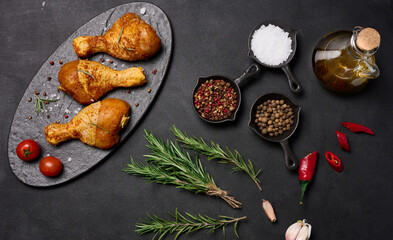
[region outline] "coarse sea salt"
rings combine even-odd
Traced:
[[[291,45],[293,40],[289,36],[289,34],[279,27],[271,24],[267,26],[262,26],[257,30],[253,34],[251,42],[251,49],[258,60],[263,63],[269,65],[275,66],[280,64],[287,60],[292,51]]]
[[[140,9],[140,12],[143,16],[146,12],[146,7],[143,7]]]

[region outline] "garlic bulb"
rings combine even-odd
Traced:
[[[311,234],[311,230],[312,228],[310,224],[306,223],[306,222],[305,218],[303,221],[299,220],[295,223],[293,224],[289,227],[288,228],[285,235],[285,239],[288,240],[307,240],[310,238]]]

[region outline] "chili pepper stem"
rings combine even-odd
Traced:
[[[301,190],[302,192],[300,200],[300,205],[304,204],[303,203],[303,200],[304,194],[310,182],[311,181],[300,181],[301,185]]]

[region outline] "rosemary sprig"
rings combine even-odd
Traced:
[[[90,122],[88,123],[99,128],[103,130],[108,134],[109,134],[108,130],[107,130],[101,126],[97,124]]]
[[[153,152],[149,155],[145,155],[146,159],[146,164],[137,164],[131,157],[131,163],[126,165],[127,167],[122,170],[125,172],[141,176],[149,181],[164,184],[172,184],[177,186],[175,187],[198,193],[204,193],[210,196],[216,196],[221,198],[234,208],[241,208],[241,203],[236,200],[225,191],[217,187],[212,177],[203,167],[199,159],[197,158],[193,161],[189,154],[183,151],[176,142],[167,141],[167,143],[165,143],[161,140],[154,137],[153,134],[145,130],[145,138],[150,144],[146,146]]]
[[[224,236],[225,236],[225,227],[229,224],[234,223],[234,232],[239,239],[237,231],[237,225],[240,220],[246,219],[246,216],[237,218],[229,217],[225,216],[221,216],[217,219],[212,218],[208,216],[197,215],[193,215],[186,212],[185,216],[178,212],[177,208],[174,214],[169,212],[169,214],[176,220],[169,220],[161,218],[156,215],[150,216],[152,215],[147,214],[147,216],[142,223],[137,223],[136,226],[137,228],[136,233],[140,235],[151,232],[155,233],[154,238],[159,235],[158,240],[162,239],[167,233],[177,233],[174,239],[175,240],[182,234],[186,234],[191,233],[195,231],[205,229],[209,229],[208,233],[214,232],[217,229],[222,227]]]
[[[90,76],[95,80],[95,78],[92,74],[88,72],[83,70],[77,69],[78,72],[81,72]]]
[[[261,192],[262,190],[258,176],[261,170],[259,170],[256,173],[254,167],[250,160],[246,163],[238,151],[231,152],[227,146],[226,148],[227,152],[221,149],[222,148],[218,144],[211,141],[210,147],[202,138],[198,139],[195,137],[189,137],[186,133],[182,133],[175,125],[171,129],[172,133],[176,136],[178,141],[184,144],[186,148],[194,150],[209,157],[208,160],[219,159],[219,163],[224,163],[234,165],[233,172],[239,171],[243,171],[248,174],[255,183]]]
[[[124,49],[129,51],[133,51],[135,49],[131,48],[126,48],[123,46],[118,43],[120,43],[120,39],[123,33],[124,29],[124,27],[122,27],[122,28],[117,41],[117,45]]]
[[[35,104],[34,109],[37,115],[41,112],[41,110],[45,111],[45,104],[46,106],[45,102],[55,102],[59,100],[60,99],[43,99],[39,98],[36,94],[35,96]]]

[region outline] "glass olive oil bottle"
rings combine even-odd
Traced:
[[[355,27],[353,31],[336,31],[325,36],[319,41],[314,50],[312,59],[313,69],[316,76],[324,87],[332,91],[344,94],[349,94],[357,92],[365,87],[369,79],[373,79],[379,77],[379,70],[376,64],[374,55],[379,47],[380,41],[380,35],[375,29],[369,28]]]

